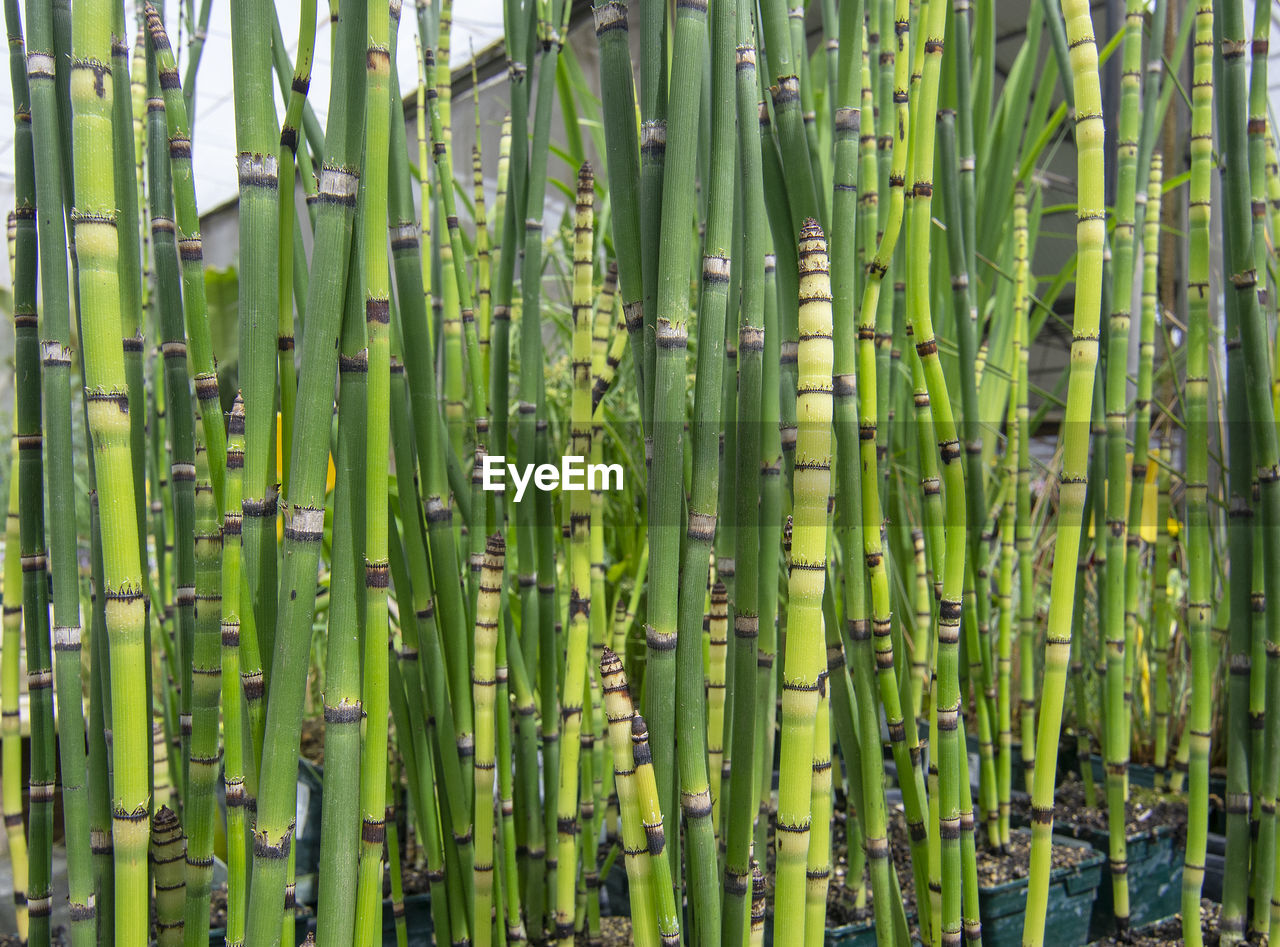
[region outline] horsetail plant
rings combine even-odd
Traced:
[[[77,5],[74,16],[72,89],[75,197],[72,225],[76,249],[83,338],[87,416],[94,447],[105,584],[97,593],[103,598],[113,674],[118,681],[146,680],[145,626],[147,621],[130,452],[129,402],[121,340],[119,283],[115,265],[118,253],[113,158],[114,144],[109,57],[110,7],[104,2]],[[148,876],[147,867],[150,728],[145,694],[124,685],[111,690],[111,718],[113,766],[112,841],[114,854],[115,938],[118,943],[143,943],[148,931]]]

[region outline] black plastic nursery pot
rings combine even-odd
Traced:
[[[1130,927],[1134,928],[1161,920],[1180,910],[1183,861],[1180,841],[1184,835],[1179,826],[1162,824],[1149,829],[1131,834],[1126,839],[1127,872],[1130,892]],[[1091,940],[1111,934],[1114,929],[1114,895],[1109,872],[1105,872],[1093,908],[1089,935]],[[1055,835],[1077,839],[1092,846],[1105,861],[1109,847],[1109,834],[1092,827],[1073,824],[1069,821],[1055,820]],[[1014,824],[1026,824],[1021,811]]]
[[[1174,826],[1162,825],[1150,830],[1129,836],[1126,841],[1131,927],[1141,927],[1168,917],[1180,911],[1183,868],[1183,856],[1179,840],[1181,834]],[[1114,897],[1109,872],[1098,890],[1089,931],[1090,941],[1114,932]],[[1108,836],[1092,830],[1083,830],[1079,836],[1105,855],[1108,845]]]
[[[1057,869],[1051,874],[1048,904],[1046,914],[1046,931],[1052,932],[1051,942],[1062,947],[1074,947],[1088,943],[1090,926],[1095,901],[1105,868],[1106,855],[1095,851],[1092,855],[1073,866]],[[987,947],[1018,947],[1022,940],[1028,881],[1025,877],[993,886],[980,888],[979,905],[983,944]],[[1086,848],[1092,848],[1087,841],[1055,835],[1052,844]]]

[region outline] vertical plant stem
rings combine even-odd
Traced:
[[[111,716],[114,771],[112,805],[116,943],[144,943],[148,928],[148,883],[147,870],[150,731],[147,695],[140,685],[146,680],[145,626],[146,614],[130,449],[129,401],[121,340],[116,200],[113,171],[114,142],[109,55],[110,7],[93,0],[76,6],[73,28],[73,95],[76,194],[72,219],[77,252],[85,368],[89,426],[95,452],[95,468],[100,505],[105,587],[99,592],[104,598],[113,679]]]
[[[1102,261],[1105,226],[1103,183],[1103,125],[1096,48],[1088,4],[1079,0],[1061,0],[1069,43],[1075,106],[1075,132],[1077,155],[1077,266],[1072,351],[1067,400],[1067,421],[1063,435],[1058,517],[1045,646],[1045,660],[1032,795],[1032,843],[1027,908],[1022,942],[1032,947],[1043,943],[1049,881],[1054,790],[1058,742],[1069,657],[1078,548],[1081,541],[1083,504],[1087,480],[1089,419],[1097,360],[1098,330],[1101,308]]]

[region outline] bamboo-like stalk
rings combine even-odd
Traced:
[[[1029,365],[1031,340],[1029,336],[1028,313],[1025,307],[1020,312],[1018,331],[1020,342],[1016,349],[1017,384],[1016,388],[1017,460],[1015,542],[1018,561],[1018,645],[1019,653],[1020,723],[1024,772],[1024,789],[1032,790],[1038,740],[1036,725],[1034,528],[1032,521],[1029,404]],[[1101,499],[1094,505],[1095,526],[1103,522]],[[1105,559],[1105,543],[1095,544],[1095,553]],[[1106,576],[1104,561],[1099,563],[1101,575]],[[1102,402],[1100,397],[1095,417],[1101,414]],[[1092,426],[1091,435],[1099,433]]]
[[[713,806],[712,823],[715,828],[721,825],[723,794],[722,769],[725,756],[725,709],[728,645],[728,590],[718,580],[711,589],[708,630],[709,634],[709,668],[707,678],[707,746],[709,786]]]
[[[143,323],[145,315],[142,248],[138,238],[142,232],[139,216],[145,204],[141,161],[144,138],[145,60],[145,26],[139,21],[134,71],[130,71],[130,50],[123,3],[117,3],[114,10],[112,46],[113,74],[122,78],[113,87],[113,119],[118,127],[135,131],[120,136],[114,157],[116,189],[118,194],[137,194],[138,200],[121,200],[119,227],[119,260],[122,331],[125,337],[125,367],[131,402],[137,407],[130,417],[136,511],[138,515],[139,549],[145,551],[147,547],[146,446],[147,399],[144,378]],[[135,116],[134,77],[139,84],[139,109]],[[153,643],[147,628],[148,648]]]
[[[24,902],[30,937],[38,943],[49,939],[53,889],[52,864],[54,783],[56,774],[52,663],[47,592],[44,506],[41,365],[42,352],[38,336],[37,285],[37,202],[43,194],[45,238],[39,240],[41,250],[53,257],[53,220],[62,231],[61,179],[54,164],[52,178],[36,172],[33,150],[39,138],[31,110],[39,113],[43,133],[54,132],[53,146],[40,142],[41,157],[58,159],[56,98],[52,83],[54,63],[48,10],[36,18],[36,42],[43,19],[48,51],[28,54],[28,75],[35,71],[35,96],[29,98],[27,79],[11,58],[15,123],[16,230],[14,240],[15,416],[16,450],[10,476],[19,483],[19,518],[20,584],[6,585],[10,596],[21,595],[30,715],[29,804]],[[23,42],[15,4],[5,12],[13,48],[20,56]],[[62,361],[63,351],[69,369],[70,352],[59,345],[48,352]],[[56,301],[56,287],[46,287],[45,295]],[[65,240],[57,245],[65,262]],[[66,311],[66,291],[61,294],[62,308]],[[58,323],[55,311],[50,329]]]
[[[242,547],[242,607],[253,607],[265,688],[269,692],[277,623],[276,524],[278,497],[272,463],[276,380],[275,342],[278,311],[279,168],[271,66],[271,6],[254,0],[237,0],[231,11],[238,185],[240,190],[238,291],[239,327],[239,370],[246,422]]]
[[[766,354],[764,276],[767,236],[764,228],[755,48],[751,44],[755,10],[740,10],[736,56],[736,98],[743,241],[739,266],[741,293],[738,326],[739,375],[736,414],[738,427],[736,464],[739,472],[736,488],[735,579],[733,596],[732,681],[728,749],[732,768],[721,788],[724,795],[722,833],[726,848],[721,919],[724,942],[741,944],[747,919],[751,864],[751,824],[754,811],[756,743],[757,666],[763,574],[776,580],[776,570],[763,568],[773,556],[761,556],[767,512],[762,503],[766,439],[778,440],[776,423],[771,430],[763,421],[764,381],[770,370]]]
[[[733,169],[737,158],[735,63],[738,6],[734,0],[722,0],[715,5],[710,38],[711,143],[705,182],[708,204],[702,259],[691,449],[692,477],[677,600],[676,683],[676,724],[678,754],[674,761],[688,852],[687,882],[692,909],[698,918],[697,942],[710,946],[722,940],[713,801],[708,770],[707,697],[703,682],[703,647],[699,632],[709,580],[708,564],[717,533],[721,481],[718,460],[721,434],[732,420],[723,418],[726,315],[729,303],[735,183]],[[673,163],[665,183],[676,185],[680,177]],[[681,113],[672,110],[672,129],[679,133]],[[680,387],[667,395],[676,399],[684,415]],[[679,438],[679,433],[668,427],[664,435]],[[682,149],[672,148],[673,161],[678,160]],[[681,30],[677,30],[677,46],[685,40]],[[720,529],[737,525],[729,517]],[[672,832],[673,850],[679,841],[678,833]],[[668,310],[659,309],[660,327]]]
[[[194,492],[195,470],[194,416],[187,362],[187,347],[183,321],[180,267],[174,220],[171,168],[167,159],[166,122],[154,50],[149,48],[146,60],[148,76],[147,129],[148,169],[148,200],[156,282],[155,306],[159,319],[169,454],[169,478],[171,485],[173,513],[173,604],[176,617],[175,655],[177,663],[183,799],[189,786],[193,652],[195,631]]]
[[[285,540],[285,567],[280,586],[281,608],[275,635],[280,651],[273,662],[282,672],[272,679],[263,743],[277,749],[269,761],[263,760],[247,931],[249,942],[273,945],[280,941],[279,904],[284,889],[296,792],[296,757],[315,596],[315,577],[323,531],[324,480],[328,439],[321,434],[329,428],[337,353],[329,340],[336,336],[348,267],[346,263],[356,191],[364,113],[364,64],[367,42],[363,8],[357,4],[349,16],[340,14],[336,32],[335,72],[326,147],[326,162],[320,176],[313,271],[308,290],[302,360],[307,369],[300,378]],[[246,518],[262,510],[254,504],[249,417],[246,413]],[[267,192],[276,179],[249,161],[241,162],[247,183]],[[275,281],[271,281],[268,311],[275,317]],[[246,565],[251,538],[245,530]],[[263,218],[276,219],[273,206]],[[274,376],[274,358],[266,374]],[[262,152],[273,156],[268,143]]]
[[[287,495],[296,393],[296,376],[294,334],[294,309],[295,287],[293,269],[296,225],[295,186],[299,140],[302,134],[299,127],[310,84],[316,28],[316,0],[306,0],[300,7],[296,62],[285,116],[281,128],[278,151],[279,188],[278,219],[279,245],[277,267],[278,293],[277,342],[280,391],[281,488]],[[309,156],[304,148],[303,159],[310,165]],[[304,188],[311,183],[303,179]]]
[[[817,946],[825,942],[827,901],[831,870],[831,834],[833,803],[832,792],[831,723],[827,671],[819,674],[818,705],[814,731],[814,750],[811,768],[811,831],[806,870],[805,944]]]
[[[155,52],[159,81],[165,104],[163,115],[166,122],[178,248],[182,271],[182,295],[194,386],[202,422],[203,439],[208,449],[210,472],[217,509],[223,510],[226,442],[205,297],[203,254],[191,159],[192,151],[188,114],[171,47],[161,19],[153,6],[147,4],[146,22],[150,40]]]
[[[583,830],[578,817],[579,794],[587,789],[579,785],[584,692],[587,687],[587,662],[590,649],[591,594],[590,497],[581,489],[569,501],[570,541],[568,630],[561,702],[561,744],[558,776],[555,935],[560,944],[573,943],[579,834]],[[571,438],[570,454],[585,458],[591,451],[591,391],[592,255],[594,228],[594,177],[590,164],[583,164],[578,172],[573,250],[573,302]]]
[[[1088,425],[1096,370],[1102,282],[1102,258],[1105,229],[1103,182],[1103,124],[1096,48],[1088,4],[1079,0],[1062,0],[1061,5],[1070,42],[1077,156],[1077,266],[1072,351],[1067,400],[1067,423],[1062,442],[1058,521],[1046,633],[1045,660],[1032,795],[1032,845],[1027,905],[1023,942],[1034,947],[1043,943],[1048,891],[1058,733],[1060,729],[1069,657],[1074,595],[1088,459]]]
[[[1207,825],[1208,760],[1212,707],[1212,660],[1209,641],[1212,592],[1211,529],[1208,502],[1209,448],[1209,302],[1208,271],[1212,142],[1214,8],[1207,1],[1197,5],[1193,77],[1191,147],[1192,161],[1189,214],[1188,313],[1186,349],[1185,409],[1188,439],[1186,453],[1187,552],[1188,565],[1187,624],[1192,652],[1190,706],[1184,739],[1191,751],[1189,780],[1188,835],[1182,886],[1183,937],[1187,943],[1196,947],[1203,941],[1199,914]]]
[[[1241,576],[1229,585],[1228,667],[1226,720],[1227,768],[1226,830],[1228,854],[1224,872],[1222,912],[1218,923],[1223,941],[1237,943],[1244,938],[1247,921],[1253,841],[1250,836],[1249,754],[1252,748],[1248,717],[1250,693],[1253,629],[1256,618],[1252,610],[1253,574],[1247,584]],[[1237,297],[1228,293],[1225,302],[1227,337],[1227,425],[1229,462],[1227,540],[1231,562],[1254,564],[1254,529],[1252,447],[1244,421],[1249,417]],[[1231,237],[1219,220],[1226,241]]]
[[[793,508],[792,548],[788,588],[788,626],[782,688],[782,749],[778,804],[778,860],[775,923],[788,930],[805,929],[806,869],[810,832],[814,731],[825,660],[821,603],[826,571],[827,499],[830,491],[832,392],[831,376],[833,353],[830,278],[825,239],[816,221],[809,220],[800,236],[800,340],[797,403],[798,424]]]
[[[192,656],[192,728],[189,777],[184,826],[187,836],[185,926],[192,941],[202,943],[208,939],[209,915],[217,815],[215,787],[222,755],[219,749],[219,712],[221,700],[221,572],[222,536],[205,445],[198,434],[195,455],[195,622]]]
[[[495,869],[494,846],[494,794],[496,755],[495,699],[497,688],[497,651],[501,628],[501,600],[505,547],[501,534],[494,534],[488,538],[476,609],[475,640],[475,662],[472,674],[476,727],[475,800],[473,808],[475,823],[474,912],[471,929],[474,943],[484,945],[492,942],[491,910],[494,905]]]
[[[1016,496],[1006,497],[1001,523],[1000,600],[1000,623],[999,646],[1000,674],[999,717],[1001,752],[999,773],[1000,827],[1002,841],[1007,840],[1008,824],[1007,805],[1012,786],[1012,695],[1011,691],[1012,637],[1014,614],[1012,591],[1014,562],[1017,558],[1018,517],[1021,511],[1021,409],[1023,405],[1021,371],[1029,269],[1025,188],[1015,189],[1013,221],[1014,231],[1015,287],[1014,293],[1013,364],[1017,367],[1011,382],[1006,424],[1005,470],[1008,484],[1017,484]],[[1033,752],[1034,743],[1026,743],[1028,735],[1034,740],[1034,729],[1024,727],[1022,733],[1022,753]],[[1020,675],[1024,683],[1028,673],[1024,665]]]
[[[653,453],[649,486],[649,604],[646,629],[648,648],[644,705],[652,732],[653,767],[657,777],[658,806],[663,814],[665,834],[672,847],[667,855],[674,865],[678,841],[676,808],[677,768],[675,749],[676,706],[668,697],[677,688],[678,598],[683,487],[686,361],[690,312],[687,277],[694,246],[689,220],[694,200],[701,60],[705,53],[707,3],[693,0],[677,8],[669,100],[667,104],[666,153],[662,182],[661,239],[657,281],[652,435]],[[697,584],[700,597],[706,580]],[[717,383],[713,396],[720,397]]]
[[[632,756],[635,769],[634,775],[636,803],[650,857],[653,877],[653,905],[660,942],[667,947],[680,943],[680,915],[676,906],[671,872],[665,847],[666,843],[663,821],[649,740],[649,732],[644,718],[639,712],[633,712],[631,723]]]
[[[157,944],[163,947],[176,947],[184,943],[185,933],[183,908],[185,897],[184,861],[186,856],[187,841],[178,815],[166,806],[158,810],[152,818],[150,853],[151,870],[155,878]]]
[[[244,422],[242,398],[238,394],[228,417],[226,471],[222,535],[221,586],[230,593],[223,596],[221,619],[222,670],[221,695],[223,710],[223,779],[227,811],[226,822],[228,883],[226,941],[230,947],[243,946],[248,880],[248,815],[246,811],[244,713],[240,673],[240,637],[242,620],[252,621],[252,612],[242,613],[240,606],[241,557],[240,540],[243,513],[241,509],[244,459]]]
[[[502,861],[502,883],[506,904],[505,927],[507,942],[511,944],[524,943],[527,939],[523,918],[518,858],[512,768],[514,757],[512,745],[513,729],[511,718],[512,702],[510,698],[507,630],[500,627],[496,648],[497,703],[496,707],[498,784],[501,818],[499,838]],[[511,622],[504,619],[504,624],[510,626]],[[612,786],[611,772],[608,785]]]
[[[361,701],[359,619],[364,601],[363,570],[366,548],[367,420],[368,363],[360,259],[361,239],[352,240],[352,273],[348,281],[340,341],[338,411],[339,437],[335,458],[334,525],[330,579],[331,600],[325,659],[325,791],[322,795],[317,935],[320,945],[345,943],[354,937],[358,881],[358,855],[361,823],[352,815],[360,811],[359,782],[343,776],[360,768],[360,724],[364,709]]]
[[[1104,741],[1111,876],[1116,929],[1123,934],[1128,928],[1130,908],[1126,848],[1126,819],[1131,697],[1126,691],[1126,667],[1132,660],[1133,630],[1127,617],[1125,588],[1127,523],[1126,484],[1131,475],[1126,457],[1128,417],[1128,361],[1136,207],[1137,160],[1140,113],[1143,9],[1141,3],[1129,2],[1126,7],[1117,152],[1116,217],[1112,241],[1111,308],[1108,321],[1104,405],[1106,423],[1107,525],[1106,613],[1100,617],[1105,637],[1106,667],[1106,732]]]
[[[642,406],[649,401],[642,336],[644,306],[641,258],[640,172],[635,110],[634,82],[628,43],[628,5],[620,0],[605,0],[594,7],[595,29],[600,52],[602,111],[605,135],[609,189],[612,205],[612,229],[618,261],[620,290],[624,316],[633,351],[638,393]]]
[[[15,106],[16,196],[19,209],[14,250],[15,335],[22,340],[30,306],[30,328],[35,328],[36,258],[33,245],[38,235],[41,300],[44,314],[38,349],[44,385],[35,389],[37,419],[42,409],[47,449],[46,475],[53,610],[53,661],[57,680],[58,746],[73,942],[80,946],[94,941],[95,911],[89,829],[82,693],[81,631],[76,538],[76,491],[74,485],[70,370],[73,355],[68,294],[61,102],[53,79],[53,5],[37,1],[28,5],[27,76],[21,72],[22,37],[15,4],[11,21],[11,66]],[[39,942],[48,913],[40,917],[40,888],[34,885],[27,896],[37,925],[32,937]],[[20,438],[14,477],[21,480],[32,444]],[[17,380],[20,416],[29,385]],[[31,422],[29,416],[15,418],[19,434]],[[28,674],[40,668],[30,660],[41,651],[28,652]],[[30,365],[19,370],[40,385]],[[36,865],[43,864],[44,853],[33,853]],[[22,348],[14,346],[21,367]],[[37,422],[36,458],[40,447]]]
[[[18,476],[11,476],[6,520],[4,570],[3,643],[0,652],[0,711],[3,725],[0,729],[0,749],[3,765],[2,803],[12,879],[16,934],[23,943],[28,937],[27,883],[28,879],[28,851],[22,816],[22,750],[19,691],[22,620]]]
[[[1264,563],[1263,590],[1267,604],[1265,630],[1268,692],[1280,688],[1280,663],[1269,657],[1280,634],[1280,611],[1273,606],[1280,596],[1276,563],[1280,561],[1280,535],[1275,532],[1280,520],[1280,451],[1274,426],[1274,407],[1270,395],[1270,370],[1264,317],[1257,296],[1258,278],[1250,217],[1246,151],[1247,116],[1241,114],[1247,98],[1244,53],[1247,44],[1241,4],[1232,3],[1214,4],[1213,16],[1219,18],[1214,64],[1220,66],[1222,91],[1218,120],[1223,157],[1230,164],[1223,176],[1223,220],[1227,224],[1224,269],[1237,301],[1244,350],[1253,463],[1259,485]],[[1184,870],[1184,892],[1194,881],[1197,894],[1200,889],[1207,816],[1207,788],[1198,733],[1209,729],[1209,709],[1197,705],[1188,724],[1198,744],[1192,746],[1195,763],[1189,805],[1188,868]],[[1263,774],[1258,853],[1260,893],[1272,890],[1266,874],[1273,871],[1275,824],[1273,804],[1280,775],[1280,761],[1273,759],[1272,751],[1280,735],[1274,715],[1269,714],[1264,729]],[[1188,608],[1196,596],[1193,589],[1188,596]],[[1188,943],[1200,943],[1188,934]],[[1201,48],[1197,45],[1197,66]]]
[[[660,942],[655,911],[653,907],[653,869],[645,829],[640,813],[632,737],[632,726],[635,715],[627,685],[627,677],[621,660],[610,648],[606,648],[600,667],[609,731],[622,826],[624,855],[629,881],[633,940],[638,947],[652,947]]]
[[[73,29],[73,131],[75,150],[75,212],[72,218],[78,265],[89,426],[94,445],[104,565],[106,625],[110,641],[113,680],[111,717],[114,770],[112,804],[116,942],[141,944],[147,936],[147,865],[150,732],[147,696],[137,685],[146,680],[144,583],[141,568],[130,443],[129,404],[121,340],[115,189],[112,170],[114,146],[109,59],[110,8],[106,3],[90,2],[76,7]]]
[[[387,793],[385,760],[388,752],[388,600],[389,578],[388,545],[388,490],[390,418],[390,293],[386,230],[388,195],[388,165],[375,157],[390,149],[390,6],[379,1],[370,5],[367,23],[365,149],[375,159],[366,163],[363,179],[362,239],[367,359],[364,585],[365,609],[361,702],[367,720],[362,729],[360,780],[361,841],[356,894],[356,941],[370,942],[381,927],[382,856],[386,835],[385,816]]]

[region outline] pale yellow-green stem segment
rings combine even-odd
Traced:
[[[28,926],[26,901],[28,866],[27,844],[22,821],[22,748],[20,720],[19,687],[20,666],[19,655],[22,627],[22,573],[21,569],[18,503],[18,477],[11,474],[5,536],[4,571],[3,642],[0,647],[0,761],[3,783],[0,789],[9,850],[15,909],[16,932],[21,942],[26,942]],[[16,439],[11,444],[16,457]]]
[[[487,539],[479,586],[474,634],[474,663],[472,675],[472,697],[475,707],[474,823],[475,851],[473,872],[475,889],[474,910],[471,928],[473,943],[479,947],[492,943],[491,911],[494,899],[494,795],[496,756],[496,737],[497,649],[500,630],[502,581],[505,555],[505,543],[499,532]]]
[[[791,559],[788,586],[787,632],[782,682],[781,747],[777,825],[778,848],[775,921],[782,929],[798,932],[805,929],[806,877],[810,839],[815,727],[826,659],[822,601],[825,584],[828,528],[827,505],[831,481],[833,332],[829,267],[825,238],[815,221],[809,219],[799,237],[799,335],[796,413],[798,426],[794,473]]]
[[[149,880],[148,876],[150,715],[146,695],[145,596],[138,537],[129,418],[129,402],[122,348],[114,161],[113,101],[110,46],[113,7],[104,0],[90,0],[77,4],[73,14],[71,96],[73,122],[75,199],[72,222],[77,255],[88,424],[95,456],[105,583],[103,591],[112,672],[113,832],[115,867],[115,941],[120,944],[144,944],[149,938]]]
[[[566,947],[573,944],[580,823],[578,813],[583,702],[587,686],[587,665],[590,648],[590,619],[591,601],[590,496],[586,490],[576,490],[569,500],[570,540],[570,583],[565,673],[561,702],[562,740],[560,753],[557,810],[557,857],[555,915],[555,936]],[[590,164],[584,164],[578,174],[573,253],[573,333],[572,350],[571,455],[586,459],[591,451],[591,418],[593,290],[592,273],[594,178]]]
[[[641,818],[636,783],[632,730],[635,714],[622,661],[612,649],[605,647],[600,669],[622,828],[622,842],[630,889],[630,904],[633,943],[638,947],[653,947],[660,943],[653,903],[653,880],[652,861],[645,828]]]
[[[708,771],[713,808],[712,825],[721,826],[722,768],[725,750],[724,736],[728,639],[728,594],[725,586],[717,580],[711,591],[708,627],[709,649],[709,665],[707,686],[708,724],[707,736],[708,750]]]
[[[1043,944],[1051,864],[1053,809],[1058,742],[1069,662],[1074,594],[1087,479],[1090,418],[1097,361],[1105,232],[1104,127],[1097,53],[1088,0],[1061,0],[1069,44],[1075,104],[1075,136],[1077,152],[1077,263],[1075,303],[1065,424],[1063,429],[1058,516],[1045,643],[1044,671],[1032,797],[1032,849],[1023,941],[1027,946]]]

